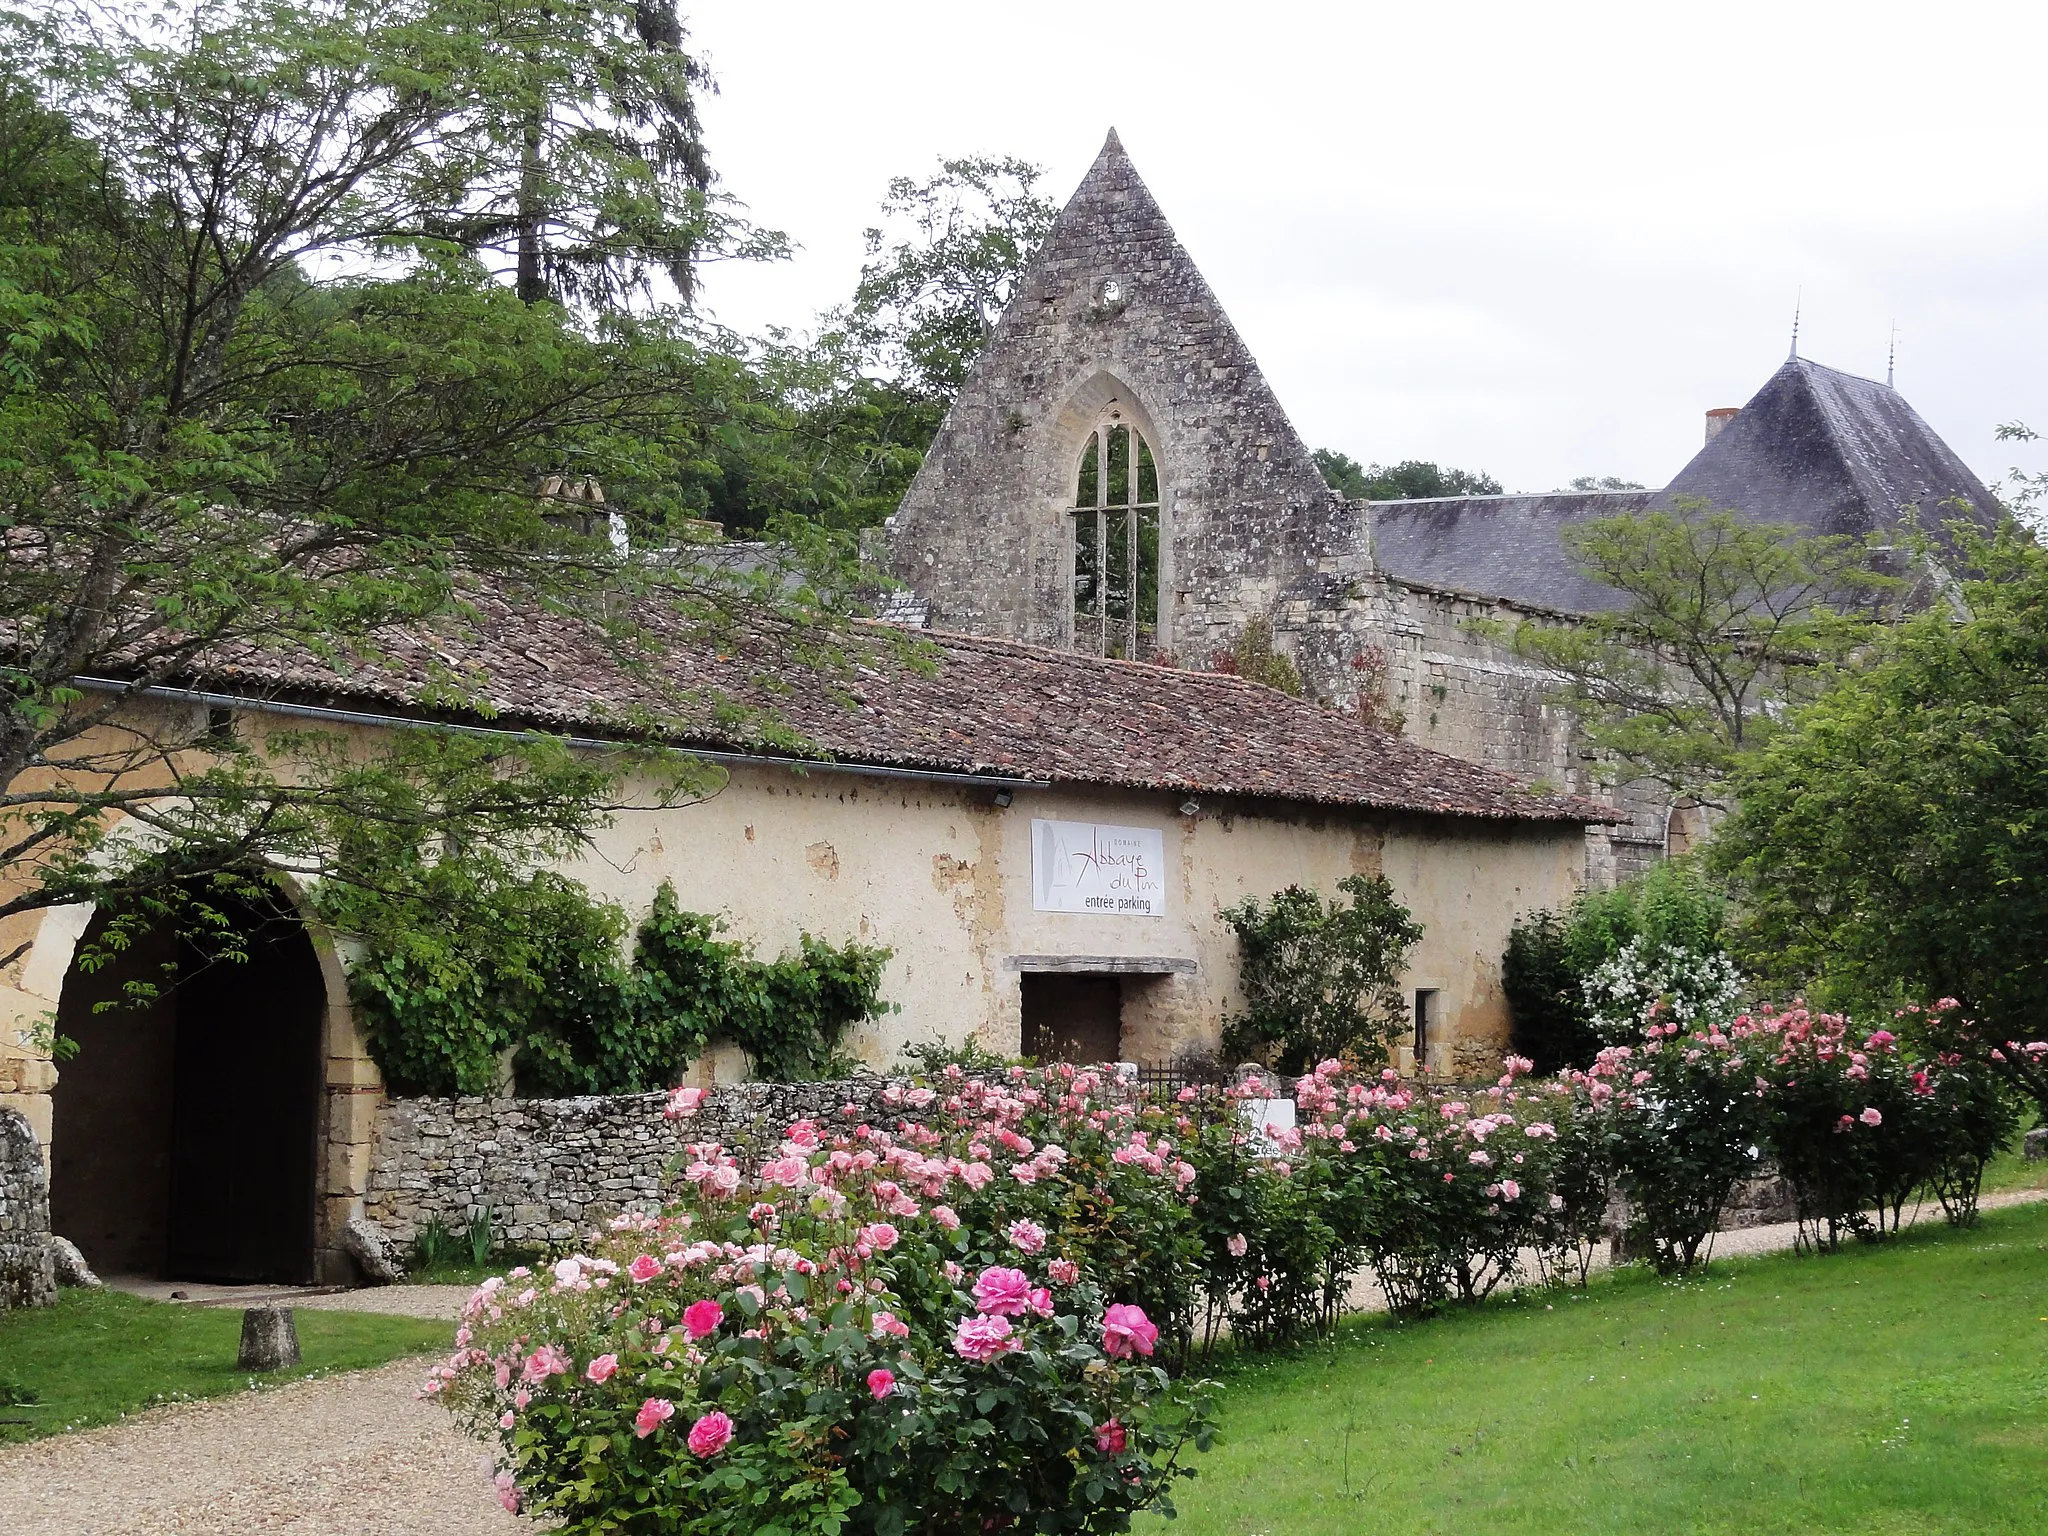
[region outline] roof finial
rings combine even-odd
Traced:
[[[1803,284],[1795,293],[1795,312],[1793,321],[1789,356],[1793,361],[1798,358],[1798,340],[1803,294]]]
[[[1895,375],[1896,341],[1898,330],[1895,318],[1890,327],[1890,342],[1888,352],[1886,385],[1888,389],[1895,388]]]

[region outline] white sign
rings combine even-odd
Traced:
[[[1034,819],[1032,825],[1035,910],[1086,914],[1164,916],[1165,910],[1163,839],[1160,830]]]

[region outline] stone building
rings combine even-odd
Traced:
[[[1266,617],[1314,696],[1342,706],[1367,685],[1402,715],[1412,740],[1543,783],[1590,794],[1597,777],[1566,716],[1546,702],[1547,680],[1514,654],[1472,632],[1472,620],[1567,616],[1620,605],[1620,595],[1585,576],[1558,539],[1576,521],[1696,497],[1756,519],[1831,533],[1888,533],[1912,506],[1929,518],[1997,515],[1992,495],[1892,388],[1792,358],[1743,409],[1709,412],[1707,444],[1664,490],[1350,503],[1327,487],[1256,363],[1112,133],[1030,265],[889,527],[889,565],[911,594],[896,610],[935,626],[1111,655],[1152,655],[1197,668],[1229,648],[1251,618]],[[1653,784],[1608,791],[1630,820],[1588,833],[1588,877],[1599,882],[1644,866],[1688,834],[1687,812]]]
[[[257,742],[307,713],[370,744],[397,721],[421,718],[426,690],[447,666],[483,680],[485,712],[442,724],[607,738],[638,713],[699,701],[674,740],[724,768],[724,782],[694,802],[663,805],[653,784],[628,786],[629,810],[594,832],[587,856],[563,867],[638,922],[667,881],[685,909],[718,914],[770,956],[810,935],[889,948],[881,994],[892,1010],[844,1043],[872,1068],[893,1066],[906,1044],[976,1037],[995,1050],[1160,1065],[1213,1048],[1239,999],[1236,942],[1220,910],[1299,882],[1328,892],[1351,873],[1383,873],[1426,930],[1403,979],[1422,1015],[1401,1064],[1463,1075],[1492,1070],[1507,1040],[1499,958],[1517,913],[1568,899],[1579,879],[1584,825],[1607,814],[1601,805],[1544,791],[1240,679],[984,638],[934,635],[923,667],[876,655],[849,677],[827,677],[785,659],[766,641],[711,650],[676,637],[652,669],[622,668],[598,635],[567,616],[516,610],[486,595],[474,632],[395,638],[386,664],[349,669],[260,653],[134,700],[136,710],[232,711],[238,733]],[[340,1234],[365,1208],[385,1094],[349,997],[345,946],[299,913],[304,892],[281,878],[276,899],[243,912],[248,962],[200,968],[146,1009],[104,1013],[94,1006],[178,952],[176,935],[156,932],[91,974],[76,963],[95,914],[61,907],[10,923],[0,942],[29,948],[0,979],[0,1046],[19,1107],[50,1149],[52,1222],[103,1272],[276,1281],[347,1277]],[[772,708],[821,758],[780,757],[707,703],[704,688],[732,703]],[[23,1043],[47,1014],[84,1049],[58,1069]],[[699,1063],[700,1073],[730,1076],[729,1050]]]

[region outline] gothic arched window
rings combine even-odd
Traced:
[[[1074,648],[1106,656],[1143,659],[1151,654],[1157,629],[1159,600],[1159,476],[1154,454],[1140,432],[1111,413],[1090,433],[1081,457],[1071,515],[1074,527],[1072,582]]]

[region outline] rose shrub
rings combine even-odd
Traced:
[[[829,1130],[800,1121],[751,1169],[715,1143],[685,1148],[686,1197],[661,1215],[626,1215],[540,1275],[519,1269],[478,1289],[465,1310],[456,1353],[427,1384],[501,1450],[505,1503],[551,1516],[564,1530],[723,1536],[1120,1531],[1141,1508],[1167,1509],[1186,1447],[1206,1448],[1213,1430],[1206,1399],[1154,1363],[1160,1332],[1141,1306],[1104,1292],[1073,1262],[1020,1256],[1008,1228],[980,1229],[934,1199],[981,1181],[963,1158],[941,1157],[867,1124]],[[1007,1243],[1011,1264],[982,1263],[979,1256]]]

